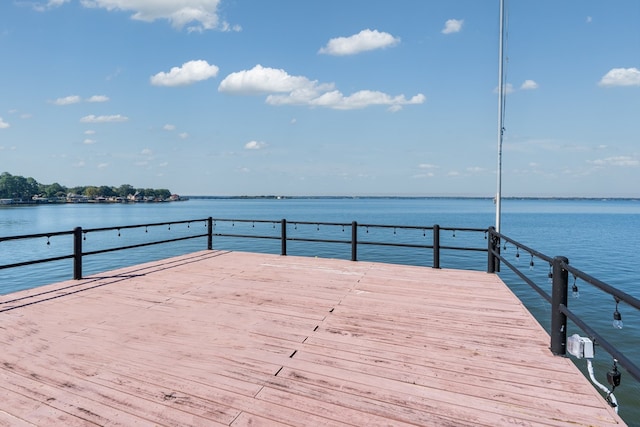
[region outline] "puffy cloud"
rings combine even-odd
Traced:
[[[0,117],[0,129],[5,129],[10,127],[10,124],[4,121],[2,117]]]
[[[421,93],[407,100],[404,95],[401,95],[393,97],[387,94],[378,91],[362,90],[348,96],[344,96],[340,91],[334,91],[325,93],[314,99],[309,100],[308,104],[314,106],[319,106],[342,110],[359,109],[374,105],[385,105],[390,107],[392,111],[397,111],[402,105],[417,104],[424,103],[426,98]],[[266,101],[273,104],[284,104],[288,103],[288,97],[270,96]]]
[[[90,145],[95,144],[96,142],[96,140],[90,139],[88,138],[83,141],[83,144]]]
[[[92,135],[96,133],[95,130],[87,130],[83,133],[86,135]]]
[[[214,77],[217,75],[219,69],[217,66],[208,64],[208,62],[203,60],[195,60],[184,63],[181,67],[173,67],[168,73],[164,72],[160,72],[150,78],[151,85],[162,86],[179,86],[188,85]]]
[[[530,90],[537,89],[538,87],[538,83],[533,80],[525,80],[520,87],[521,90]]]
[[[441,30],[442,34],[448,34],[460,32],[462,28],[464,21],[464,20],[449,19],[445,23],[445,25],[442,31]]]
[[[109,99],[107,96],[101,95],[94,95],[87,99],[86,101],[92,103],[106,102],[110,100]]]
[[[265,67],[259,64],[250,70],[245,70],[229,74],[220,84],[218,90],[222,92],[241,94],[259,94],[289,92],[307,90],[313,91],[318,85],[317,81],[311,81],[305,77],[301,76],[292,76],[283,70]]]
[[[119,114],[117,115],[100,115],[102,116],[89,115],[81,118],[79,122],[86,123],[100,123],[121,122],[128,121],[128,117]]]
[[[259,141],[249,141],[251,142],[247,142],[244,147],[249,150],[258,150],[265,147],[266,145],[266,143]]]
[[[80,96],[74,95],[65,97],[59,98],[55,99],[57,100],[52,101],[53,104],[61,106],[73,104],[81,102],[81,100]]]
[[[183,132],[178,135],[181,139],[187,139],[189,136],[190,135],[186,132]]]
[[[176,126],[171,124],[165,124],[163,127],[164,130],[168,131],[172,131],[176,129]]]
[[[225,31],[241,29],[237,27],[233,27],[225,22],[221,22],[218,16],[217,9],[221,0],[181,0],[177,1],[167,0],[81,0],[81,4],[85,7],[94,8],[102,8],[108,11],[126,11],[133,12],[131,19],[150,22],[160,19],[167,19],[175,29],[183,29],[186,25],[189,31],[199,31],[217,29]]]
[[[640,86],[640,69],[636,68],[614,68],[605,74],[598,84],[601,86],[609,87],[616,86]]]
[[[400,42],[400,38],[395,37],[388,33],[375,30],[365,29],[359,33],[348,37],[340,37],[331,39],[326,46],[320,49],[318,53],[341,56],[348,55],[352,55],[367,51],[395,46]]]
[[[425,102],[425,95],[419,94],[407,100],[402,94],[394,97],[378,91],[363,90],[347,96],[334,88],[334,83],[322,84],[302,76],[291,76],[284,70],[264,67],[257,65],[252,69],[233,73],[227,76],[219,85],[219,91],[234,94],[269,94],[265,101],[271,105],[303,105],[315,107],[323,107],[342,110],[363,108],[373,105],[387,105],[391,111],[396,111],[404,105],[411,104],[420,104]]]

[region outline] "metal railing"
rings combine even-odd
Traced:
[[[621,317],[617,310],[618,303],[623,302],[640,311],[640,300],[570,265],[568,257],[560,256],[550,257],[524,245],[496,231],[491,226],[488,230],[489,236],[488,273],[499,272],[501,263],[505,265],[515,273],[526,283],[546,300],[551,306],[550,349],[554,355],[565,356],[567,351],[567,321],[570,320],[587,335],[593,342],[601,347],[628,371],[636,380],[640,382],[640,368],[580,317],[569,309],[568,305],[569,295],[569,273],[574,277],[574,282],[578,279],[613,297],[616,303],[616,314]],[[501,244],[505,249],[507,243],[515,247],[518,254],[522,251],[530,256],[532,266],[534,257],[549,264],[550,268],[549,277],[552,282],[550,295],[518,268],[501,254]],[[578,292],[575,283],[572,287],[572,292]]]
[[[580,317],[568,308],[568,278],[569,274],[612,296],[618,305],[620,301],[640,311],[640,300],[570,265],[568,259],[562,256],[550,257],[495,231],[492,226],[486,229],[442,227],[438,225],[426,226],[388,225],[359,223],[355,221],[348,223],[275,220],[208,218],[202,219],[87,229],[77,227],[71,231],[0,237],[0,242],[19,240],[37,239],[68,235],[73,235],[73,253],[64,255],[0,265],[0,270],[69,259],[74,259],[73,279],[82,279],[82,263],[84,257],[153,245],[167,244],[190,239],[207,238],[207,249],[212,250],[217,238],[273,240],[280,242],[280,254],[284,256],[289,252],[289,243],[295,242],[332,244],[350,246],[352,262],[358,260],[360,248],[370,246],[416,249],[425,249],[432,251],[431,268],[441,268],[441,255],[443,251],[461,251],[487,253],[487,273],[498,273],[502,264],[507,267],[551,305],[551,336],[550,349],[556,355],[566,355],[567,320],[570,320],[620,363],[636,380],[640,381],[640,368]],[[172,225],[204,222],[207,231],[174,238],[157,240],[83,252],[83,242],[88,234],[102,232],[119,230],[165,226],[170,229]],[[549,277],[552,281],[550,294],[501,254],[501,244],[505,250],[508,244],[530,256],[532,267],[534,257],[548,263],[550,267]],[[375,240],[371,237],[370,230],[393,230],[393,235],[402,230],[421,233],[425,240],[430,233],[431,240],[419,242]],[[482,246],[465,246],[440,243],[443,232],[466,232],[483,237],[474,238],[473,242],[486,240]],[[299,231],[298,226],[315,227],[318,232],[321,227],[339,228],[345,233],[343,238],[319,238]],[[243,224],[252,232],[239,232],[234,224]],[[257,230],[255,224],[268,224],[269,232]],[[363,233],[371,238],[362,238]]]
[[[85,229],[78,227],[71,231],[67,231],[13,236],[0,237],[0,243],[9,241],[28,240],[47,238],[47,245],[51,237],[62,236],[73,236],[73,252],[68,254],[45,258],[0,265],[0,270],[27,266],[69,259],[73,259],[73,279],[78,280],[82,279],[82,273],[83,257],[130,249],[200,238],[204,237],[208,237],[208,249],[211,249],[211,218],[169,222],[154,223]],[[87,234],[108,231],[118,231],[118,235],[121,230],[141,228],[145,228],[145,232],[150,227],[168,226],[182,224],[189,224],[204,221],[207,226],[207,233],[203,233],[180,237],[153,241],[109,248],[83,252],[83,242],[86,238]]]

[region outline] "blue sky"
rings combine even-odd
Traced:
[[[0,5],[0,170],[66,186],[131,184],[136,187],[166,188],[183,195],[306,195],[493,196],[496,192],[498,48],[498,0],[399,1],[381,0],[263,0],[3,0]],[[503,151],[503,196],[559,196],[640,197],[640,0],[512,0],[507,2],[508,24],[506,81],[508,85]]]

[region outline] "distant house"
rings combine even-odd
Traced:
[[[72,203],[87,203],[89,200],[88,196],[78,194],[70,193],[68,193],[66,198],[67,202]]]
[[[134,193],[136,194],[129,194],[127,197],[127,201],[134,202],[139,202],[143,201],[143,196],[138,192]]]

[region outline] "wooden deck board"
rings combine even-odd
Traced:
[[[548,349],[549,336],[497,276],[484,273],[371,263],[233,252],[204,251],[0,297],[0,344],[3,348],[0,374],[0,425],[150,425],[311,426],[322,425],[515,426],[602,426],[625,425],[570,360],[552,356]]]

